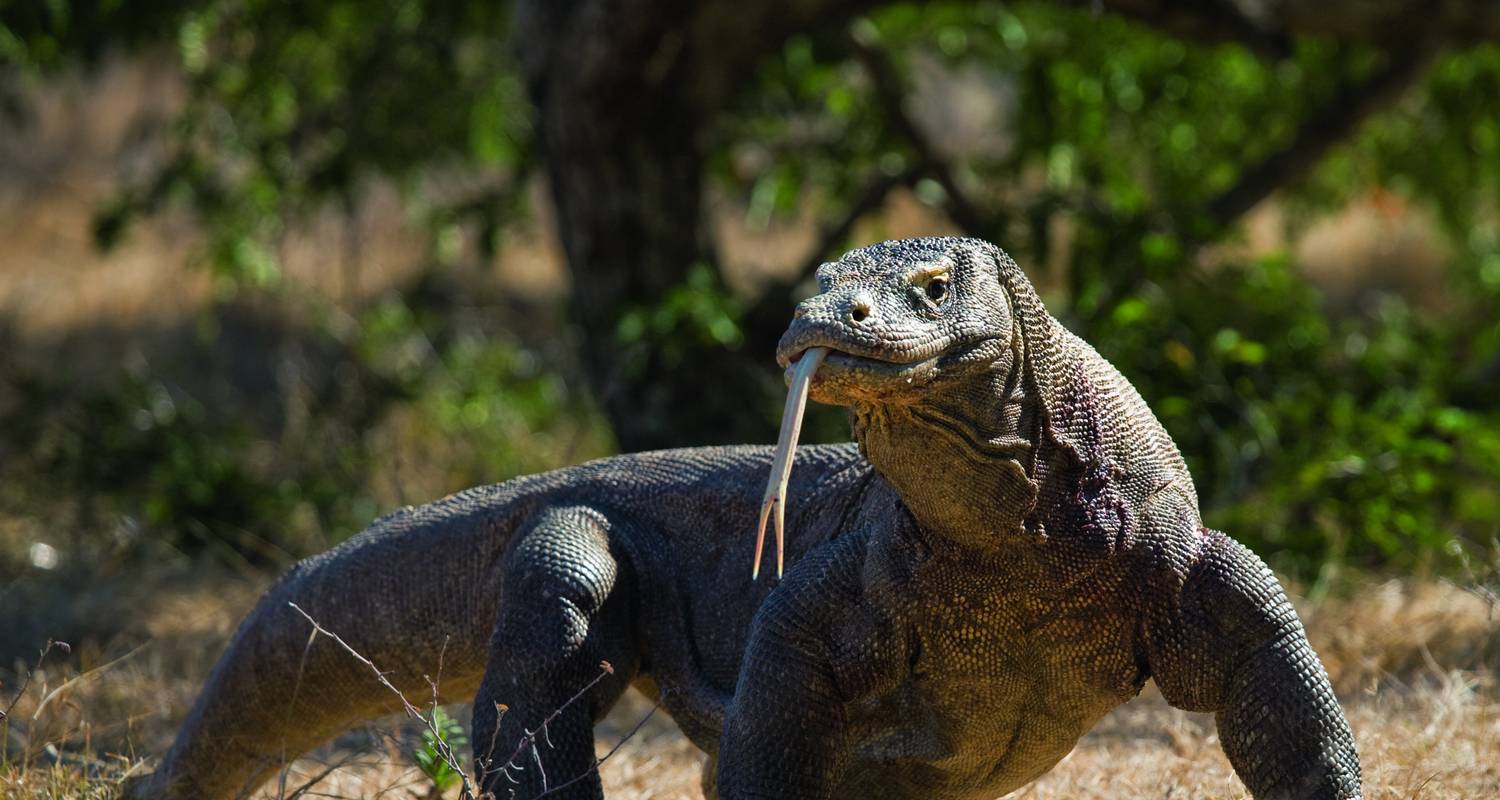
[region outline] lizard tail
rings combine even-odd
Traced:
[[[430,505],[391,514],[333,550],[298,563],[268,591],[241,625],[209,678],[158,770],[128,783],[125,797],[215,800],[247,796],[296,757],[357,723],[403,711],[402,699],[376,677],[374,667],[418,709],[431,704],[436,680],[440,702],[471,699],[484,672],[488,640],[496,617],[497,569],[523,506],[505,487],[488,487],[458,494]],[[330,635],[316,632],[310,619],[369,661],[359,660]]]

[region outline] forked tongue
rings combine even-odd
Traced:
[[[812,377],[828,353],[827,347],[813,347],[803,352],[795,365],[784,410],[778,441],[774,455],[758,523],[752,579],[758,579],[762,557],[767,522],[774,509],[778,578],[782,576],[784,559],[784,514],[787,488],[795,449],[801,426]]]

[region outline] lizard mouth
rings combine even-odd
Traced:
[[[854,342],[808,332],[812,335],[797,336],[788,343],[784,338],[774,357],[787,370],[810,349],[819,348],[828,351],[828,366],[879,372],[896,372],[934,361],[948,349],[941,339],[903,348],[903,354],[893,357],[880,351],[879,342]]]
[[[778,354],[778,362],[784,367],[786,379],[790,383],[798,365],[807,353],[815,349],[825,351],[815,384],[847,386],[870,385],[911,387],[934,375],[940,367],[959,364],[994,344],[995,339],[985,338],[958,346],[945,346],[940,341],[912,349],[916,357],[906,360],[897,360],[866,350],[821,340],[814,340],[784,348]]]
[[[825,345],[827,353],[820,371],[821,376],[837,373],[897,378],[915,375],[929,370],[937,365],[940,355],[914,361],[900,362],[878,357],[849,352]],[[792,354],[787,360],[786,372],[790,376],[808,348]]]
[[[901,360],[881,354],[874,349],[848,343],[832,341],[819,336],[813,336],[789,346],[782,347],[777,355],[778,362],[784,369],[789,381],[802,358],[810,351],[816,349],[824,351],[826,355],[818,372],[820,381],[837,377],[841,379],[857,379],[861,376],[876,379],[911,378],[932,370],[946,350],[937,341],[911,349],[912,358]]]

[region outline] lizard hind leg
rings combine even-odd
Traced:
[[[579,505],[543,509],[520,533],[503,571],[498,617],[491,640],[489,665],[475,699],[473,723],[474,767],[481,789],[500,797],[601,798],[602,788],[595,767],[593,725],[623,692],[640,665],[634,632],[634,579],[625,556],[612,545],[609,520],[597,510]]]

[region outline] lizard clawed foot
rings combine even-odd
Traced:
[[[786,495],[794,453],[801,426],[812,377],[830,350],[825,347],[813,347],[804,352],[794,365],[777,445],[774,455],[758,522],[752,579],[758,579],[762,557],[767,522],[774,509],[777,552],[777,577],[782,577],[784,562],[784,524]]]

